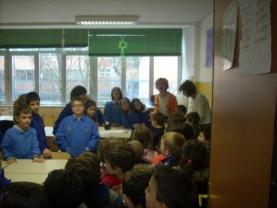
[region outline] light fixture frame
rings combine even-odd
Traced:
[[[138,22],[138,16],[136,15],[77,15],[76,17],[75,15],[75,20],[76,24],[81,25],[130,25],[137,24]]]

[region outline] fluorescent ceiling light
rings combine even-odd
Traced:
[[[138,21],[138,16],[134,15],[90,15],[86,16],[75,16],[75,20],[77,24],[84,25],[125,25],[136,24]]]

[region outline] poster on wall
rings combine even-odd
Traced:
[[[231,3],[225,11],[223,15],[223,30],[222,45],[222,49],[221,51],[223,59],[223,70],[227,70],[232,68],[234,65],[235,50],[236,44],[237,30],[238,10],[238,4],[236,0],[235,0],[231,2]]]
[[[241,21],[241,35],[240,46],[239,69],[241,74],[254,74],[269,73],[271,69],[271,26],[270,17],[271,19],[270,10],[270,6],[271,0],[239,0],[239,4]]]
[[[207,34],[206,34],[207,36],[206,45],[207,43],[206,48],[206,58],[205,65],[207,68],[211,68],[213,65],[213,28],[209,28],[211,29],[207,30]]]

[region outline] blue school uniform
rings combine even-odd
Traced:
[[[5,186],[11,183],[11,180],[7,179],[4,174],[4,170],[2,168],[0,171],[0,191],[2,191]]]
[[[36,129],[37,133],[38,143],[39,141],[39,147],[41,152],[41,154],[46,147],[47,149],[47,138],[45,132],[44,123],[42,118],[39,114],[33,113],[32,114],[32,118],[30,126],[31,127],[35,129]]]
[[[134,114],[139,118],[140,122],[140,123],[144,123],[147,127],[150,127],[150,119],[149,121],[150,117],[149,112],[145,111],[134,111]]]
[[[56,141],[59,148],[63,151],[65,151],[69,153],[73,156],[78,156],[82,153],[86,151],[91,151],[96,152],[99,140],[99,136],[97,128],[95,124],[89,117],[85,116],[82,117],[78,119],[73,115],[64,118],[60,124],[56,133]]]
[[[69,102],[64,108],[62,111],[59,115],[58,119],[57,119],[53,128],[53,134],[56,135],[56,132],[61,122],[64,118],[73,114],[72,110],[71,105]],[[104,123],[104,119],[101,111],[97,108],[96,107],[96,112],[97,122],[98,122],[100,126],[101,125]]]
[[[111,101],[111,102],[106,103],[105,108],[104,106],[104,111],[103,116],[105,121],[108,122],[112,123],[121,124],[122,122],[121,118],[122,114],[122,110],[120,104],[116,102]]]
[[[28,128],[25,132],[16,125],[14,125],[14,126],[6,131],[2,144],[4,159],[8,160],[13,158],[24,159],[31,159],[36,156],[40,156],[40,151],[37,137],[37,133],[35,129],[33,128]]]
[[[140,119],[138,117],[134,112],[129,112],[131,113],[123,113],[121,117],[123,126],[125,128],[129,128],[129,129],[133,128],[133,125],[136,124],[142,123]]]

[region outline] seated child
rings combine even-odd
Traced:
[[[50,150],[48,149],[47,144],[47,138],[46,138],[44,122],[42,118],[39,114],[40,104],[40,99],[39,95],[35,92],[30,92],[26,94],[26,104],[31,108],[32,112],[32,118],[30,126],[31,127],[35,129],[36,129],[39,143],[39,147],[41,151],[41,152],[45,158],[51,158],[52,156],[52,154]]]
[[[40,156],[41,152],[39,148],[39,143],[37,138],[37,134],[36,130],[30,127],[32,112],[30,108],[24,105],[16,107],[14,114],[14,119],[16,124],[11,128],[6,131],[4,138],[2,142],[2,146],[4,158],[9,163],[16,162],[16,159],[32,159],[36,162],[43,162],[44,160]]]
[[[188,113],[186,116],[186,123],[192,127],[193,131],[193,136],[194,134],[193,138],[196,139],[197,139],[197,138],[199,134],[200,129],[199,124],[200,118],[197,112],[190,112],[192,113]]]
[[[168,118],[161,113],[157,112],[151,116],[151,129],[153,137],[153,143],[155,151],[160,149],[160,141],[165,130],[165,126],[167,119]]]
[[[177,106],[175,110],[175,114],[176,113],[180,115],[183,117],[185,117],[185,116],[187,112],[187,110],[186,106],[182,105],[177,105]]]
[[[143,146],[139,141],[135,140],[131,140],[129,141],[128,142],[129,146],[130,145],[134,152],[136,156],[135,160],[136,162],[136,164],[145,163],[144,159],[143,161],[144,152],[144,148]]]
[[[3,208],[48,208],[48,202],[44,193],[41,185],[35,183],[29,182],[13,182],[6,186],[1,193],[1,201],[0,206]]]
[[[96,126],[101,126],[104,122],[103,117],[101,114],[100,118],[98,118],[97,111],[97,109],[95,101],[92,100],[88,97],[86,97],[85,100],[85,114],[93,120],[98,125]],[[102,114],[101,111],[99,112]]]
[[[161,156],[158,156],[152,160],[152,163],[156,165],[173,166],[175,166],[179,160],[181,155],[183,144],[184,146],[185,140],[185,139],[183,135],[179,133],[175,132],[166,132],[163,136],[161,142]]]
[[[136,126],[136,127],[133,131],[131,140],[136,140],[140,142],[143,146],[144,150],[143,160],[150,163],[154,157],[158,155],[158,153],[157,152],[153,150],[153,137],[152,133],[149,128],[148,128],[143,124]]]
[[[56,133],[56,141],[58,146],[60,150],[68,152],[71,156],[75,157],[86,151],[91,151],[96,152],[99,140],[99,136],[97,128],[94,122],[88,117],[84,115],[85,108],[83,98],[79,97],[76,97],[72,99],[71,107],[72,106],[73,115],[65,117],[60,124]]]
[[[198,136],[197,138],[199,142],[204,144],[207,149],[208,153],[210,153],[210,149],[211,133],[211,127],[209,126],[200,126],[199,131],[200,131]]]
[[[146,111],[145,109],[145,105],[139,100],[141,99],[135,98],[134,98],[131,103],[131,108],[134,113],[135,113],[142,123],[143,123],[147,126],[149,127],[150,125],[150,115],[149,111]]]
[[[132,129],[133,128],[137,125],[141,123],[143,123],[143,121],[132,111],[131,107],[131,103],[129,99],[125,97],[123,98],[122,98],[120,102],[122,110],[122,114],[121,118],[122,122],[124,128]]]

